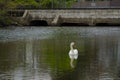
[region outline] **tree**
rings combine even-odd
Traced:
[[[57,0],[43,0],[39,2],[41,3],[40,4],[42,8],[54,8],[58,6],[59,4],[58,5],[59,1]]]
[[[41,7],[46,8],[63,8],[68,7],[66,8],[71,7],[71,5],[75,2],[77,1],[75,0],[42,0],[41,2],[40,0],[41,6]]]
[[[69,9],[76,1],[77,0],[75,0],[67,0],[67,4],[66,4]]]

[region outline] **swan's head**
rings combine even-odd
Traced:
[[[76,43],[73,42],[71,42],[70,45],[72,46]]]

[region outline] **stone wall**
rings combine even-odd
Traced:
[[[27,21],[24,22],[28,22],[24,24],[29,24],[31,21],[36,20],[43,20],[47,22],[49,26],[50,25],[58,25],[64,23],[86,23],[90,25],[95,25],[97,23],[120,23],[120,9],[100,9],[96,10],[98,9],[79,10],[75,9],[77,10],[71,10],[73,9],[69,10],[28,10],[26,14],[25,12],[26,16],[25,14],[23,19]]]

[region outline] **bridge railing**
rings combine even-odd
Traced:
[[[82,13],[83,11],[84,15],[86,13],[91,13],[96,11],[103,11],[104,9],[104,14],[106,11],[107,14],[112,12],[111,11],[115,11],[113,10],[120,12],[120,8],[67,8],[69,9],[65,8],[60,8],[50,9],[46,9],[40,8],[42,9],[32,9],[21,10],[17,9],[13,10],[8,10],[8,12],[9,16],[14,17],[22,17],[25,13],[26,10],[30,11],[28,12],[30,13],[34,12],[35,14],[35,12],[38,13],[42,14],[43,12],[43,14],[47,13],[48,15],[48,13],[53,14],[56,12],[64,11],[64,15],[66,10],[67,12],[67,14],[69,10],[69,13],[73,13],[74,10],[74,13]],[[99,13],[102,14],[101,12]],[[32,12],[30,12],[31,10]],[[116,13],[117,13],[117,12],[116,11]],[[110,11],[110,12],[109,12],[109,11]]]

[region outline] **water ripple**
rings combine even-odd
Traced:
[[[28,28],[27,26],[27,28],[21,27],[23,28],[20,27],[16,27],[18,28],[5,29],[1,29],[0,32],[0,41],[13,41],[17,40],[30,39],[43,39],[47,38],[52,37],[53,32],[54,31],[49,28],[34,28],[36,27],[32,28]]]
[[[11,27],[13,28],[4,29],[0,29],[0,41],[10,41],[21,40],[26,39],[24,40],[33,39],[42,39],[51,38],[55,36],[57,35],[55,34],[61,34],[61,33],[65,35],[66,37],[66,34],[74,34],[79,35],[84,37],[88,37],[101,36],[119,36],[120,32],[120,28],[118,27],[108,27],[110,28],[106,27],[53,27],[55,28],[51,27]]]

